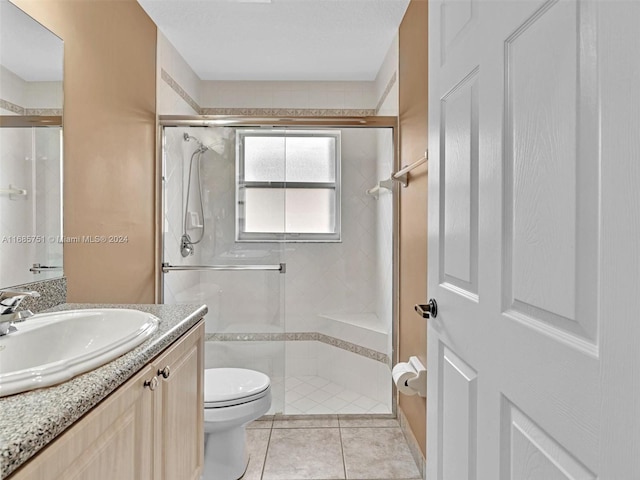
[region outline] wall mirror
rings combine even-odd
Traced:
[[[7,0],[0,0],[0,288],[63,276],[62,187],[62,166],[63,44],[62,40]]]

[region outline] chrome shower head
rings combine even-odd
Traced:
[[[199,144],[201,145],[201,142],[197,138],[192,136],[185,132],[183,135],[184,141],[189,142],[190,140],[194,140]]]
[[[206,145],[201,141],[197,138],[192,136],[187,133],[183,134],[184,141],[188,141],[193,140],[197,143],[198,146],[196,151],[200,153],[204,153],[208,150],[213,151],[219,154],[223,154],[225,146],[224,141],[218,141],[211,145]]]

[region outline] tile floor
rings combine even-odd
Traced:
[[[391,398],[388,399],[388,405],[337,384],[319,376],[292,376],[286,378],[285,383],[284,414],[289,415],[318,414],[391,414]],[[282,403],[274,398],[274,406]],[[272,391],[279,390],[275,385]]]
[[[321,417],[309,417],[262,419],[252,423],[247,428],[248,446],[250,454],[250,461],[243,480],[328,480],[337,479],[360,480],[413,480],[422,478],[417,468],[397,420],[384,418],[360,418],[356,416],[328,415]]]

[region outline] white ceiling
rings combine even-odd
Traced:
[[[0,0],[0,64],[26,81],[61,81],[63,76],[63,41],[18,8],[6,0]]]
[[[168,39],[202,80],[299,81],[368,81],[374,80],[401,22],[410,0],[137,0]]]

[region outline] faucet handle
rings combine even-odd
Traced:
[[[36,291],[29,291],[7,290],[0,290],[0,314],[13,313],[18,306],[25,297],[40,297],[40,294]]]
[[[40,297],[39,292],[35,291],[30,291],[8,290],[0,290],[0,300],[4,305],[4,300],[15,299],[21,299],[27,296],[34,297]]]
[[[38,297],[40,296],[39,292],[35,291],[15,290],[0,290],[0,298],[2,298],[12,296],[29,296]]]

